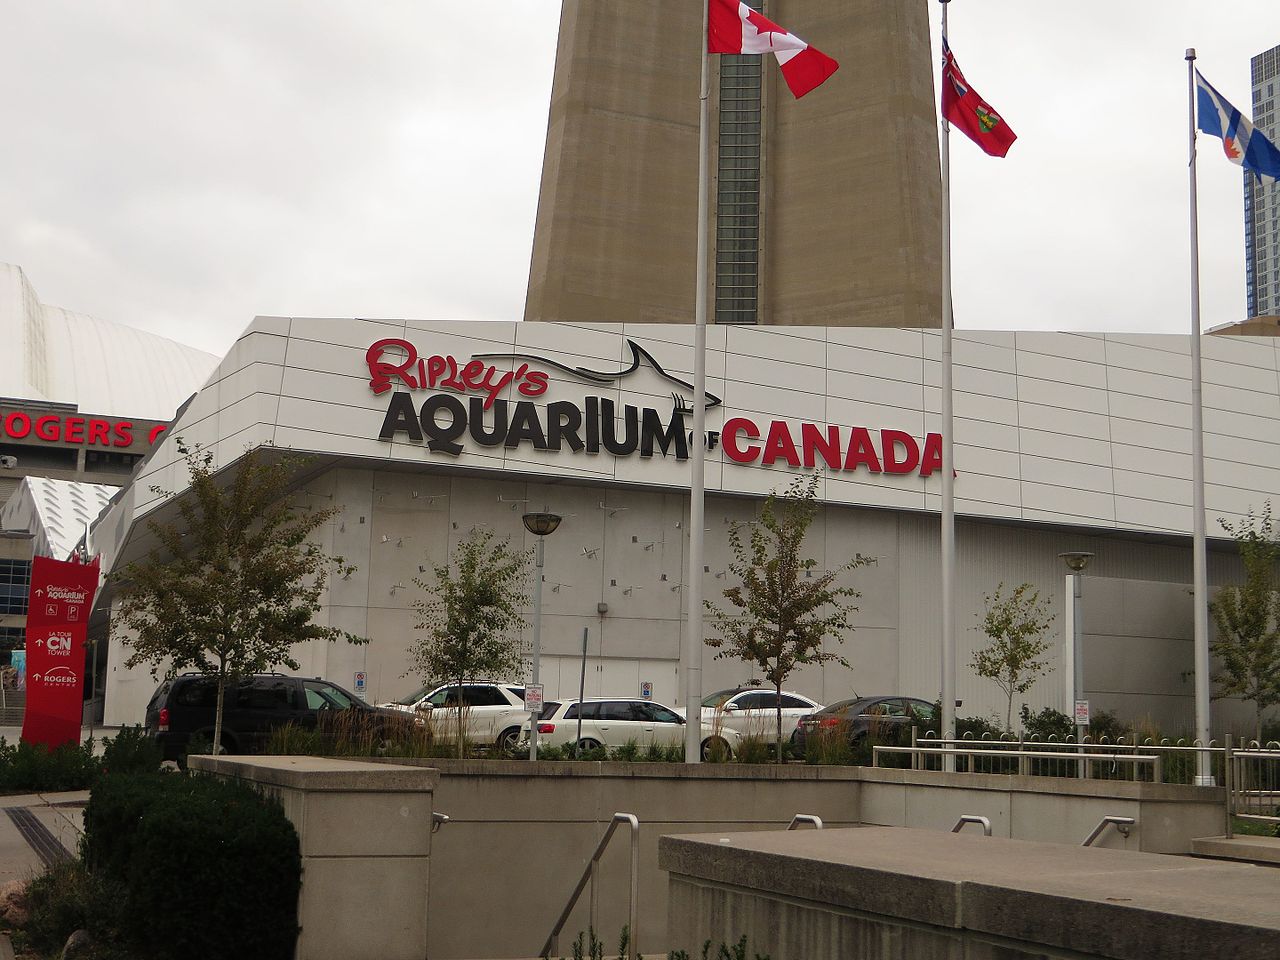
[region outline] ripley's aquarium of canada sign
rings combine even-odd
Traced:
[[[527,446],[535,450],[597,455],[688,458],[691,441],[685,418],[692,414],[693,385],[666,372],[653,356],[633,340],[627,340],[632,362],[617,371],[598,371],[528,354],[478,354],[463,362],[450,355],[423,355],[407,339],[391,338],[375,341],[365,354],[370,386],[374,395],[390,394],[378,439],[385,441],[408,440],[436,453],[460,457],[468,442],[484,448]],[[736,463],[821,468],[831,471],[931,475],[942,466],[942,434],[929,433],[922,443],[905,431],[782,420],[760,421],[738,416],[726,419],[721,430],[707,433],[708,451],[720,446],[728,460]],[[591,389],[615,384],[642,371],[665,382],[674,403],[669,413],[590,394]],[[552,371],[562,378],[583,383],[586,396],[579,402],[560,400],[541,405],[536,401],[549,390]],[[721,398],[706,394],[707,411],[721,406]]]

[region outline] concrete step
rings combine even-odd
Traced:
[[[1232,838],[1220,837],[1197,838],[1191,841],[1191,854],[1195,857],[1249,862],[1254,864],[1280,867],[1280,837],[1238,836]]]

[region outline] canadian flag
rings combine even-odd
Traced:
[[[800,98],[820,85],[839,69],[836,61],[787,31],[744,3],[736,0],[710,0],[708,15],[708,52],[718,54],[757,54],[772,53],[776,56],[785,80],[796,98]]]

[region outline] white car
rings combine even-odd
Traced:
[[[377,705],[414,714],[430,724],[437,737],[445,738],[456,737],[457,707],[460,698],[463,704],[464,724],[467,738],[477,743],[491,744],[502,750],[512,749],[518,742],[522,723],[527,730],[529,715],[524,708],[524,687],[520,685],[487,681],[469,681],[460,685],[453,683],[425,687],[401,699]]]
[[[778,694],[773,689],[756,687],[739,687],[719,691],[708,696],[702,702],[702,726],[704,732],[732,730],[740,737],[756,737],[770,744],[777,743],[777,714]],[[782,734],[784,739],[790,737],[801,717],[822,709],[824,705],[797,693],[782,690]]]
[[[678,745],[685,741],[685,719],[673,709],[659,703],[638,698],[596,698],[583,701],[566,700],[544,712],[538,722],[538,746],[563,746],[577,742],[582,750],[603,747],[614,749],[633,742],[642,749],[654,742],[666,745]],[[727,757],[734,754],[740,739],[734,730],[725,730],[716,735],[705,729],[701,755],[706,759],[718,749]],[[527,741],[529,725],[526,719],[521,737]],[[581,714],[581,739],[578,733]]]

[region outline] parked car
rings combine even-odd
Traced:
[[[850,743],[856,746],[871,735],[884,740],[895,739],[914,724],[924,729],[934,718],[935,704],[920,699],[890,695],[883,695],[844,700],[829,705],[814,713],[800,718],[791,739],[798,754],[805,751],[807,738],[824,731],[842,730]]]
[[[406,722],[402,713],[370,706],[349,691],[321,678],[304,678],[274,673],[255,675],[229,682],[224,693],[221,747],[227,753],[258,753],[264,748],[273,730],[291,722],[305,728],[315,728],[324,711],[357,711],[364,718],[384,726],[388,736]],[[165,680],[157,687],[145,710],[144,728],[147,735],[155,738],[165,760],[183,759],[191,737],[200,737],[212,743],[217,699],[216,679],[202,674],[188,673]]]
[[[513,748],[519,739],[521,724],[527,723],[528,713],[524,708],[524,686],[487,680],[426,686],[404,698],[378,705],[383,707],[415,714],[430,723],[435,735],[442,738],[456,738],[457,708],[460,699],[463,705],[463,720],[466,737],[476,743],[491,744],[502,750]]]
[[[755,736],[771,744],[777,742],[777,713],[778,695],[776,691],[757,687],[744,686],[719,691],[708,696],[702,702],[702,727],[704,731],[731,729],[741,736]],[[782,737],[789,737],[800,717],[823,709],[823,705],[802,695],[784,690],[781,697],[782,711]],[[687,717],[684,707],[676,711]]]
[[[538,746],[563,746],[577,742],[581,749],[604,747],[614,749],[633,741],[643,749],[655,742],[666,745],[676,745],[684,742],[686,720],[677,711],[662,704],[638,698],[596,698],[582,701],[566,700],[559,703],[554,710],[544,712],[538,723]],[[741,737],[733,729],[726,729],[713,734],[705,729],[701,755],[705,759],[718,749],[727,757],[735,753]],[[522,729],[522,740],[530,736],[527,719]],[[579,715],[581,718],[581,739],[577,739]]]

